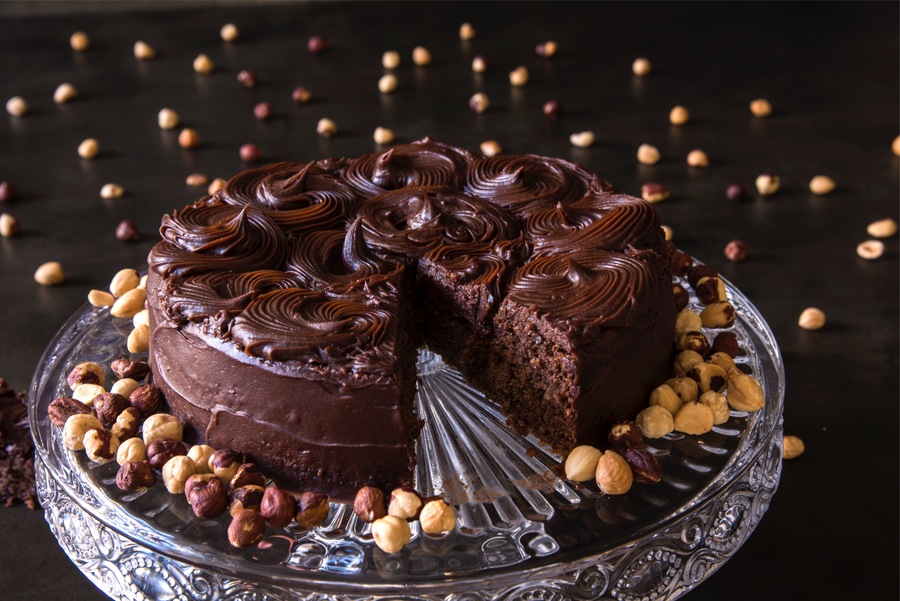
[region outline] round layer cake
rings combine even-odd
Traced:
[[[305,164],[281,163],[237,174],[220,191],[163,218],[160,241],[149,256],[150,359],[156,382],[195,440],[245,452],[282,485],[348,499],[364,484],[388,489],[411,484],[416,436],[421,424],[414,410],[416,349],[425,343],[497,401],[515,429],[533,434],[562,452],[582,443],[602,444],[612,422],[634,417],[652,389],[667,377],[671,362],[675,312],[668,253],[656,211],[644,201],[620,193],[578,164],[537,155],[485,157],[427,139],[352,159],[328,159]]]

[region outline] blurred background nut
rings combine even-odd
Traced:
[[[399,53],[395,51],[385,51],[382,56],[382,66],[386,69],[392,70],[398,68],[400,64],[401,59]]]
[[[638,425],[641,429],[645,437],[654,439],[663,437],[671,433],[674,429],[674,419],[671,413],[661,406],[656,405],[648,407],[641,411],[637,416],[635,420]]]
[[[62,266],[59,262],[53,261],[40,265],[35,272],[34,278],[37,283],[44,286],[53,286],[61,284],[65,279],[65,275]]]
[[[209,460],[216,451],[211,446],[203,444],[192,445],[187,454],[187,456],[195,463],[196,473],[199,474],[211,474],[212,470],[209,466]]]
[[[798,325],[805,330],[817,330],[823,328],[826,322],[826,315],[821,309],[814,307],[810,307],[803,310],[798,320]]]
[[[595,135],[593,131],[587,130],[585,131],[577,132],[570,135],[570,143],[574,146],[581,148],[586,148],[591,146],[595,140]]]
[[[490,101],[487,95],[479,92],[470,97],[469,102],[469,109],[478,114],[483,114],[490,107]]]
[[[689,152],[686,158],[686,161],[689,166],[696,167],[709,167],[709,159],[707,154],[702,150],[696,149]]]
[[[637,151],[637,158],[640,163],[647,165],[653,165],[659,162],[661,158],[660,152],[656,147],[649,144],[641,144]]]
[[[143,440],[148,446],[154,441],[161,438],[171,438],[177,440],[182,440],[183,436],[183,423],[176,417],[172,415],[161,413],[157,413],[146,418],[143,427]]]
[[[71,83],[63,83],[58,86],[54,92],[53,97],[54,102],[58,104],[63,104],[78,97],[77,89]]]
[[[336,123],[332,120],[328,118],[322,118],[317,122],[316,131],[320,137],[327,138],[333,137],[338,131]]]
[[[528,69],[524,66],[519,66],[509,73],[509,80],[511,85],[518,87],[526,85],[529,80],[529,74]]]
[[[213,474],[225,484],[229,483],[236,473],[238,469],[244,462],[244,455],[236,451],[229,449],[220,449],[215,451],[209,459],[209,467]]]
[[[120,443],[116,457],[116,461],[120,466],[131,461],[147,461],[146,446],[140,438],[131,438]]]
[[[575,482],[581,482],[589,480],[595,475],[597,463],[602,453],[599,449],[589,445],[580,445],[572,449],[569,453],[565,461],[564,467],[566,479]]]
[[[227,508],[228,495],[224,485],[213,474],[191,474],[185,482],[185,491],[186,498],[196,516],[202,519],[214,519],[224,513]]]
[[[292,92],[292,100],[297,104],[304,104],[308,102],[311,97],[311,93],[309,89],[302,86],[297,86]]]
[[[710,355],[707,360],[710,363],[718,366],[724,370],[728,375],[732,370],[737,368],[735,363],[731,356],[723,352],[717,352]]]
[[[729,242],[724,249],[724,253],[727,259],[733,262],[739,262],[745,260],[749,251],[749,246],[745,241],[736,239]]]
[[[84,446],[83,442],[86,433],[91,430],[104,428],[96,417],[91,414],[85,414],[79,413],[69,416],[63,428],[63,442],[67,448],[74,451],[83,450]]]
[[[883,255],[885,248],[884,244],[880,241],[876,240],[870,240],[860,243],[857,247],[857,255],[862,258],[868,260],[874,260],[879,258]]]
[[[674,430],[692,435],[699,435],[707,433],[712,429],[714,420],[712,410],[707,406],[697,401],[685,403],[679,411],[674,415]]]
[[[432,59],[430,51],[426,48],[422,46],[418,46],[413,49],[412,56],[413,63],[417,66],[426,66],[430,63]]]
[[[271,486],[265,489],[260,506],[260,513],[270,526],[276,528],[284,528],[293,520],[297,510],[297,500],[289,493],[275,486]]]
[[[396,76],[392,74],[385,74],[379,79],[378,84],[378,88],[381,93],[385,94],[389,94],[393,92],[397,89],[398,85],[398,80]]]
[[[405,520],[392,516],[387,516],[374,521],[372,525],[372,533],[375,544],[383,551],[390,554],[399,552],[411,540],[411,532],[408,524]]]
[[[660,225],[661,228],[664,234],[664,238],[667,242],[673,240],[674,233],[673,229],[669,226],[665,225]],[[684,307],[679,307],[682,308]]]
[[[6,238],[10,238],[21,232],[21,226],[16,218],[10,214],[6,213],[2,213],[0,216],[0,236]]]
[[[235,24],[231,23],[226,23],[220,30],[220,36],[223,41],[229,42],[233,42],[237,40],[239,36],[239,29]]]
[[[812,193],[818,195],[826,195],[831,193],[836,187],[834,180],[827,176],[823,175],[817,175],[810,180],[809,184],[809,188]]]
[[[393,142],[395,138],[394,132],[391,129],[383,127],[376,127],[373,134],[373,139],[376,144],[389,144]]]
[[[115,236],[118,241],[129,242],[140,240],[141,236],[136,224],[132,221],[124,218],[117,226],[115,232]]]
[[[482,154],[488,157],[493,157],[498,155],[502,152],[502,148],[500,144],[495,140],[486,140],[481,143],[479,148]]]
[[[122,490],[131,491],[145,490],[155,485],[157,478],[155,473],[147,461],[128,461],[120,466],[116,476],[116,486]]]
[[[387,514],[403,519],[414,519],[418,516],[423,504],[421,497],[415,490],[407,487],[402,487],[393,490],[388,505]]]
[[[178,140],[179,146],[186,149],[195,148],[200,145],[201,141],[200,135],[195,129],[189,128],[185,128],[179,133]]]
[[[756,187],[760,195],[767,196],[776,193],[780,187],[780,177],[775,174],[765,173],[758,176],[755,181]]]
[[[656,182],[649,182],[642,185],[641,192],[642,197],[646,202],[653,203],[660,202],[668,198],[670,194],[667,188],[663,184]]]
[[[380,489],[370,486],[366,486],[359,489],[354,500],[354,511],[359,518],[364,522],[371,523],[380,518],[386,516],[386,507],[383,493]]]
[[[730,406],[737,411],[751,412],[761,409],[765,403],[765,397],[764,392],[759,382],[751,376],[740,373],[730,375],[727,386],[727,399]]]
[[[172,458],[176,456],[185,456],[187,452],[186,446],[181,441],[169,438],[159,438],[148,444],[146,452],[148,461],[153,468],[159,470]]]
[[[749,107],[752,114],[757,117],[766,117],[771,115],[773,111],[772,106],[768,100],[761,98],[755,99],[750,103]]]
[[[85,32],[79,31],[72,34],[69,41],[72,49],[77,52],[82,52],[88,49],[90,45],[90,40],[88,35]]]
[[[805,443],[799,437],[792,435],[784,435],[783,440],[783,459],[793,459],[803,454],[805,450]]]
[[[485,57],[481,55],[476,55],[472,61],[472,71],[476,73],[484,73],[487,68],[487,63]]]
[[[102,366],[94,362],[82,362],[73,367],[67,377],[67,384],[74,390],[79,384],[97,384],[102,386],[105,382],[105,372]]]
[[[162,469],[162,479],[167,490],[172,494],[182,494],[188,477],[195,473],[195,468],[193,463],[190,459],[183,455],[177,455],[170,458],[164,465]]]
[[[83,403],[71,397],[60,397],[53,400],[48,407],[48,415],[52,424],[57,427],[63,427],[70,416],[78,414],[84,414],[89,415],[92,413],[92,409]]]
[[[682,125],[687,123],[690,117],[690,113],[686,107],[679,105],[672,108],[669,115],[669,122],[675,125]]]
[[[651,72],[652,68],[650,61],[646,58],[636,58],[632,65],[632,70],[635,75],[641,77],[647,76]]]
[[[104,392],[94,397],[92,405],[96,416],[105,428],[111,428],[116,421],[118,416],[129,406],[127,399],[119,394],[108,392]]]
[[[128,407],[119,414],[111,427],[111,431],[122,441],[128,440],[136,436],[139,430],[142,420],[142,415],[135,407]]]
[[[80,157],[86,159],[90,159],[95,158],[98,154],[100,149],[99,142],[93,138],[89,138],[82,141],[77,148],[77,152]]]
[[[295,515],[295,520],[297,524],[304,528],[314,528],[323,522],[326,518],[329,512],[329,501],[328,496],[318,493],[308,491],[300,494],[297,500],[297,511]]]
[[[561,103],[555,99],[551,99],[544,103],[542,107],[542,111],[545,116],[549,119],[554,120],[560,116],[562,109]]]
[[[86,432],[83,441],[86,453],[90,460],[96,463],[103,464],[107,463],[113,460],[116,456],[119,445],[119,440],[111,431],[104,429],[93,429]]]
[[[18,96],[14,96],[7,101],[6,106],[6,110],[11,116],[20,117],[26,114],[28,110],[28,105],[24,98]]]
[[[601,491],[609,495],[617,495],[627,493],[631,488],[634,480],[633,473],[631,468],[623,457],[614,451],[610,450],[603,453],[598,462],[595,475],[597,484]]]
[[[434,499],[425,503],[420,512],[419,519],[420,526],[423,532],[427,534],[439,534],[452,531],[455,527],[456,523],[456,513],[453,507],[447,503],[442,499]]]
[[[150,384],[146,384],[137,388],[131,392],[128,398],[130,405],[139,410],[144,417],[148,418],[157,412],[163,399],[162,394],[157,386]],[[166,416],[157,419],[167,419],[169,418],[176,419],[172,416]],[[181,439],[180,435],[177,439]]]
[[[127,339],[127,347],[129,352],[136,353],[146,352],[149,348],[149,327],[146,325],[140,325],[132,330]]]
[[[476,35],[476,31],[472,24],[465,22],[460,27],[459,32],[459,36],[461,40],[466,41],[473,39]]]
[[[870,223],[867,227],[867,233],[874,238],[888,238],[894,236],[898,230],[897,222],[893,219],[887,218]]]
[[[145,42],[138,40],[133,47],[133,53],[136,59],[142,61],[149,61],[154,59],[156,55],[156,52],[154,48]]]
[[[193,60],[193,68],[196,73],[203,74],[210,74],[214,69],[214,62],[206,55],[201,53]]]
[[[178,126],[180,119],[178,113],[172,109],[164,108],[158,112],[158,126],[164,130],[171,130]]]
[[[231,545],[238,548],[246,548],[256,545],[263,537],[265,530],[265,521],[258,511],[250,510],[241,510],[233,515],[232,520],[228,529],[228,540]]]
[[[558,48],[557,42],[550,40],[536,45],[535,50],[536,54],[542,58],[551,58],[556,55]]]

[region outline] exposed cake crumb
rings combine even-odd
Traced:
[[[7,507],[14,505],[17,500],[24,502],[30,509],[37,509],[37,504],[34,470],[34,449],[27,418],[27,412],[24,392],[16,393],[7,383],[5,379],[0,378],[0,502]]]

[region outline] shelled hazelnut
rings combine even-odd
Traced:
[[[645,437],[650,438],[661,438],[671,433],[674,429],[674,419],[671,413],[659,405],[645,408],[638,414],[635,421],[641,429]]]
[[[649,182],[642,185],[641,194],[644,201],[651,203],[657,203],[667,199],[670,194],[668,189],[663,184],[655,182]]]
[[[244,462],[244,455],[236,451],[228,449],[219,449],[212,454],[209,459],[208,465],[213,474],[227,485],[236,474],[238,469]]]
[[[664,384],[672,389],[679,397],[683,403],[696,401],[699,394],[699,387],[697,382],[693,379],[689,377],[675,377],[666,380]]]
[[[388,505],[387,512],[388,514],[399,518],[408,520],[417,518],[421,510],[423,503],[421,496],[413,489],[406,487],[402,487],[393,490]]]
[[[870,223],[867,227],[867,233],[874,238],[888,238],[894,236],[898,230],[897,222],[893,219],[887,218]]]
[[[164,130],[171,130],[178,126],[180,118],[177,112],[172,109],[164,108],[159,111],[157,118],[158,126]]]
[[[761,385],[754,377],[741,373],[734,373],[729,377],[727,387],[727,396],[728,404],[734,409],[738,411],[752,412],[762,408],[765,403],[765,396]]]
[[[883,255],[885,248],[884,243],[878,240],[868,240],[861,243],[857,246],[857,255],[862,258],[868,260],[874,260],[879,258]]]
[[[679,105],[672,108],[669,115],[669,122],[675,125],[682,125],[687,123],[690,117],[690,113],[686,107]]]
[[[76,365],[69,373],[66,380],[69,387],[74,390],[79,384],[97,384],[102,386],[105,382],[105,375],[104,368],[100,365],[94,362],[83,362]]]
[[[95,307],[108,307],[114,305],[115,299],[110,293],[95,289],[88,292],[88,300],[91,305]]]
[[[0,236],[6,238],[10,238],[15,236],[21,232],[21,225],[15,217],[7,213],[2,213],[0,216]]]
[[[516,87],[521,87],[527,84],[529,80],[529,72],[525,66],[519,66],[509,73],[509,78],[510,84]]]
[[[212,73],[215,67],[213,61],[206,55],[201,53],[193,60],[193,68],[196,73],[203,74],[208,74]]]
[[[480,144],[480,149],[481,153],[487,157],[492,157],[496,156],[502,152],[502,148],[500,144],[495,140],[486,140]]]
[[[201,475],[204,474],[211,474],[212,470],[209,466],[209,460],[216,451],[211,446],[203,444],[198,444],[192,446],[188,451],[187,456],[195,463],[196,473]]]
[[[6,109],[9,114],[14,117],[23,117],[28,111],[28,105],[25,99],[19,96],[14,96],[9,99],[6,104]]]
[[[417,66],[422,67],[429,65],[432,59],[430,51],[426,48],[422,46],[418,46],[413,49],[412,56],[413,63]]]
[[[140,61],[150,61],[154,59],[156,55],[156,52],[154,48],[145,42],[138,40],[133,47],[133,53],[136,59]]]
[[[472,61],[472,71],[476,73],[484,73],[487,68],[487,62],[484,56],[480,55],[476,55]]]
[[[805,445],[802,439],[796,436],[790,435],[783,435],[783,459],[793,459],[798,457],[805,452]]]
[[[592,145],[595,140],[595,135],[593,131],[587,130],[585,131],[577,132],[570,134],[570,143],[574,146],[581,148],[586,148]]]
[[[823,175],[817,175],[810,180],[809,184],[809,188],[812,193],[818,195],[826,195],[831,193],[836,187],[834,180],[827,176]]]
[[[185,149],[197,148],[201,142],[199,133],[195,130],[191,128],[185,128],[179,133],[178,140],[179,146]]]
[[[147,445],[146,452],[148,461],[153,468],[158,470],[162,469],[169,460],[177,456],[186,456],[187,450],[186,446],[179,440],[168,438],[157,438]]]
[[[382,76],[378,82],[378,88],[381,93],[385,94],[389,94],[395,91],[398,86],[398,80],[396,76],[390,73]]]
[[[773,111],[772,106],[768,100],[761,98],[751,101],[749,106],[752,114],[757,117],[767,117],[771,115]]]
[[[90,159],[94,158],[98,155],[100,148],[99,142],[93,138],[89,138],[82,141],[77,148],[77,152],[80,157],[84,159]]]
[[[401,58],[399,53],[395,51],[385,51],[382,56],[382,66],[386,69],[392,70],[396,69],[400,66]]]
[[[297,104],[304,104],[308,102],[311,96],[311,92],[307,88],[302,86],[297,86],[292,92],[292,100]]]
[[[78,91],[71,83],[61,83],[56,89],[53,95],[53,99],[56,104],[64,104],[78,97]]]
[[[117,452],[116,459],[117,463],[121,466],[128,462],[135,461],[147,461],[147,449],[143,442],[140,438],[130,438],[121,442]]]
[[[316,131],[320,137],[327,138],[333,137],[338,132],[337,125],[331,119],[325,118],[321,118],[317,123]]]
[[[155,440],[162,438],[171,438],[177,440],[181,440],[183,436],[183,423],[176,417],[172,415],[161,413],[157,413],[146,418],[143,425],[143,440],[148,446]]]
[[[460,26],[459,32],[459,36],[461,40],[466,41],[473,39],[476,35],[476,30],[470,23],[466,22]]]
[[[392,516],[385,516],[374,521],[372,525],[372,533],[375,544],[383,551],[391,554],[399,552],[411,540],[411,532],[408,524],[405,520]]]
[[[193,462],[184,455],[177,455],[170,458],[162,467],[162,476],[163,482],[167,490],[172,494],[183,494],[185,489],[185,484],[188,478],[195,473],[195,468]]]
[[[602,454],[597,464],[595,476],[597,484],[601,491],[608,495],[618,495],[626,493],[631,489],[634,478],[632,470],[626,460],[620,455],[614,451],[610,450]]]
[[[442,499],[434,499],[425,503],[420,512],[419,517],[420,526],[423,532],[427,534],[440,534],[452,531],[455,527],[456,523],[456,512],[452,506]]]
[[[79,31],[72,34],[69,41],[72,49],[77,52],[85,52],[90,46],[90,40],[88,35],[85,32]]]
[[[100,193],[101,198],[106,199],[117,199],[124,196],[125,190],[121,185],[114,183],[107,183],[102,186]]]
[[[550,40],[536,45],[535,50],[536,54],[542,58],[551,58],[555,56],[558,50],[558,44],[554,41]]]
[[[674,430],[692,435],[701,435],[711,431],[713,424],[713,414],[711,409],[706,405],[697,401],[685,403],[680,410],[674,415]]]
[[[702,150],[696,149],[689,152],[686,159],[688,165],[694,167],[709,167],[709,159],[707,154]]]
[[[564,468],[566,479],[575,482],[581,482],[589,480],[594,477],[596,470],[597,463],[603,452],[598,449],[589,445],[580,445],[572,449],[569,453],[565,461]]]
[[[664,409],[672,415],[676,414],[683,404],[682,400],[672,387],[664,384],[655,388],[651,393],[649,403],[650,407],[658,406]]]
[[[83,450],[84,446],[83,442],[86,433],[91,430],[99,430],[104,428],[94,415],[90,414],[77,413],[68,417],[63,428],[63,441],[65,446],[69,449],[75,451]]]
[[[106,392],[105,388],[102,385],[85,383],[83,384],[78,384],[73,391],[72,397],[88,406],[92,406],[94,398],[98,395]]]
[[[825,314],[822,310],[815,307],[810,307],[803,310],[798,320],[798,325],[802,328],[808,330],[817,330],[823,328],[826,322],[826,318]]]
[[[730,416],[730,410],[725,396],[718,392],[710,390],[700,395],[698,402],[706,406],[711,410],[713,418],[713,425],[719,425],[727,422]]]
[[[490,101],[487,95],[479,92],[474,94],[469,100],[469,109],[478,114],[483,114],[490,107]]]
[[[93,463],[104,464],[113,460],[116,456],[119,445],[118,437],[110,431],[102,428],[100,429],[92,429],[86,432],[83,441],[84,448],[88,457]]]
[[[755,181],[756,187],[759,193],[764,196],[768,196],[776,193],[780,188],[780,179],[778,175],[769,173],[765,173],[758,176]]]
[[[237,40],[239,36],[239,30],[236,25],[231,23],[226,23],[220,30],[220,36],[223,41],[231,43]]]
[[[652,66],[649,60],[645,58],[636,58],[632,65],[632,70],[635,75],[641,77],[648,76],[652,69]]]
[[[382,145],[389,144],[393,142],[395,138],[394,132],[390,129],[383,127],[377,127],[374,131],[373,135],[373,139],[376,144]]]
[[[642,144],[638,149],[637,154],[637,158],[639,162],[645,165],[655,165],[661,158],[660,152],[656,147],[649,144]]]

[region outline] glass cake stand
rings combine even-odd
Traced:
[[[72,366],[86,360],[106,365],[124,354],[131,321],[112,318],[107,311],[85,306],[66,323],[46,351],[30,389],[29,417],[36,445],[37,491],[51,530],[74,564],[107,595],[118,600],[270,601],[380,599],[474,601],[478,600],[603,599],[622,601],[680,598],[726,562],[751,534],[769,505],[781,475],[784,378],[782,361],[774,337],[761,315],[731,284],[729,297],[739,314],[734,330],[745,353],[736,359],[741,369],[760,379],[766,393],[766,407],[753,415],[733,411],[729,420],[704,436],[670,435],[647,444],[663,465],[664,481],[656,485],[636,484],[627,495],[603,496],[592,483],[576,484],[558,478],[562,458],[508,428],[500,411],[431,351],[420,352],[417,410],[426,423],[417,445],[416,488],[426,494],[439,494],[455,505],[459,518],[454,532],[440,536],[423,535],[414,521],[411,542],[402,552],[388,556],[374,545],[369,526],[357,520],[351,507],[333,503],[327,520],[315,530],[269,529],[260,546],[243,550],[231,548],[227,540],[227,515],[215,520],[196,519],[183,495],[171,495],[159,484],[144,492],[121,492],[115,485],[116,463],[98,466],[62,445],[61,429],[50,425],[46,408],[54,398],[69,393],[64,379]]]

